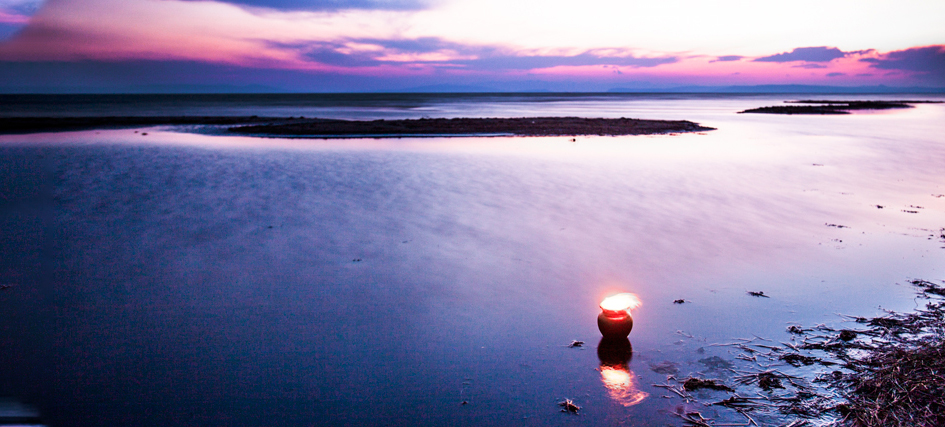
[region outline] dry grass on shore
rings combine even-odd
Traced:
[[[847,320],[856,322],[857,328],[836,329],[821,325],[810,328],[791,326],[787,330],[795,339],[776,345],[770,340],[758,338],[723,344],[742,352],[735,358],[747,363],[730,369],[737,384],[728,399],[702,403],[706,407],[725,407],[746,421],[740,424],[705,418],[698,410],[678,413],[686,425],[704,427],[731,425],[764,425],[859,427],[945,427],[945,287],[923,280],[911,280],[910,284],[917,287],[925,305],[911,313],[887,312],[884,316],[872,318],[844,316]],[[684,387],[665,384],[659,386],[669,389],[690,403],[700,403]],[[817,366],[823,367],[819,375],[810,371]],[[720,413],[721,418],[732,418]]]
[[[874,336],[867,348],[867,356],[858,358],[850,357],[844,367],[854,372],[838,378],[831,385],[841,392],[847,402],[838,405],[838,411],[843,415],[842,424],[853,426],[945,426],[945,297],[945,289],[930,282],[917,280],[910,282],[922,289],[922,296],[930,300],[924,308],[908,314],[893,313],[881,318],[856,320],[869,326],[864,332]]]
[[[864,361],[869,367],[851,377],[846,386],[849,390],[846,394],[850,404],[842,409],[846,411],[845,418],[848,424],[858,426],[945,426],[945,357],[945,347],[940,343],[916,348],[893,348],[886,351],[876,352]]]

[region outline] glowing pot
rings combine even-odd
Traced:
[[[602,311],[598,318],[598,326],[600,331],[605,338],[626,338],[632,330],[633,324],[633,319],[631,313],[631,309],[639,306],[640,302],[635,295],[628,293],[621,293],[604,299],[600,305]]]

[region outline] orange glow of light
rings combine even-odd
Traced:
[[[600,303],[600,308],[607,312],[620,312],[624,311],[629,313],[631,310],[636,308],[642,304],[638,297],[634,294],[630,293],[621,293],[619,294],[613,295],[606,298]]]
[[[648,397],[649,394],[638,389],[635,384],[632,371],[621,367],[607,366],[601,366],[600,370],[602,382],[607,389],[610,397],[617,402],[626,407],[632,406],[638,404]]]

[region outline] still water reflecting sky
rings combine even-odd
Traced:
[[[669,422],[675,401],[651,385],[666,378],[652,368],[668,360],[684,375],[712,369],[699,359],[733,356],[709,343],[756,335],[784,341],[788,323],[840,322],[835,313],[874,315],[882,307],[904,311],[915,307],[906,279],[945,280],[945,244],[934,233],[945,225],[945,164],[945,105],[923,105],[910,110],[836,117],[736,116],[749,100],[686,103],[664,101],[650,118],[690,119],[719,129],[702,135],[554,138],[477,138],[370,140],[279,140],[182,133],[171,129],[113,130],[0,137],[3,185],[1,282],[18,284],[0,294],[0,393],[33,404],[55,425],[303,425],[341,423],[487,425],[605,424],[636,425]],[[600,348],[596,320],[603,295],[627,290],[641,297],[627,351]],[[568,397],[582,407],[579,417],[561,413],[556,403]],[[749,297],[747,290],[763,290],[769,299]],[[586,342],[584,347],[568,348],[572,339]]]

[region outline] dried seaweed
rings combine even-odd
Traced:
[[[564,401],[557,403],[564,408],[560,411],[576,415],[581,408],[577,405],[570,399],[565,399]]]
[[[687,391],[693,391],[701,389],[705,389],[727,391],[735,391],[718,380],[689,377],[683,383],[683,388]]]
[[[703,405],[720,408],[716,419],[707,418],[698,412],[677,413],[687,425],[712,427],[756,424],[754,416],[764,425],[860,427],[887,426],[945,426],[945,287],[923,280],[911,280],[910,284],[918,289],[920,298],[928,300],[924,306],[911,313],[886,312],[883,316],[868,318],[841,315],[844,320],[856,322],[861,327],[854,329],[836,329],[823,325],[808,327],[796,325],[787,328],[793,340],[775,345],[757,343],[760,338],[735,340],[731,343],[709,345],[731,347],[741,352],[733,352],[741,367],[747,362],[757,367],[746,370],[729,369],[737,374],[732,388],[719,381],[691,377],[678,381],[680,385],[658,385],[674,392],[688,402],[699,402],[687,392],[706,388],[730,392],[727,398]],[[732,424],[729,416],[741,416],[748,420],[746,424]],[[811,373],[815,365],[833,367],[827,372]]]
[[[783,354],[779,356],[779,359],[788,363],[795,367],[812,365],[821,362],[819,358],[808,356],[803,355],[796,353],[789,353],[787,354]]]
[[[801,327],[797,325],[792,325],[787,328],[787,332],[794,334],[800,335],[804,333],[809,331],[810,330],[806,330]]]
[[[740,384],[755,384],[763,390],[766,391],[770,391],[773,389],[782,389],[786,388],[782,384],[782,379],[787,379],[787,376],[776,371],[772,370],[769,370],[760,372],[747,374],[741,376],[736,379]]]
[[[719,402],[712,403],[712,405],[719,406],[723,406],[735,409],[749,409],[754,408],[761,405],[757,402],[759,398],[751,398],[743,397],[736,395],[732,396]]]
[[[912,313],[887,312],[884,316],[869,319],[855,318],[859,323],[867,325],[867,329],[835,331],[827,327],[805,333],[801,349],[818,351],[823,354],[788,353],[779,355],[779,359],[796,366],[818,363],[825,366],[835,363],[828,359],[842,361],[841,369],[820,376],[818,380],[827,385],[825,389],[818,392],[807,390],[790,399],[780,401],[782,412],[803,417],[817,417],[826,410],[839,416],[835,424],[843,426],[926,426],[945,425],[945,288],[925,280],[911,280],[911,284],[919,289],[920,297],[930,300],[925,306]],[[850,350],[859,350],[854,355]]]

